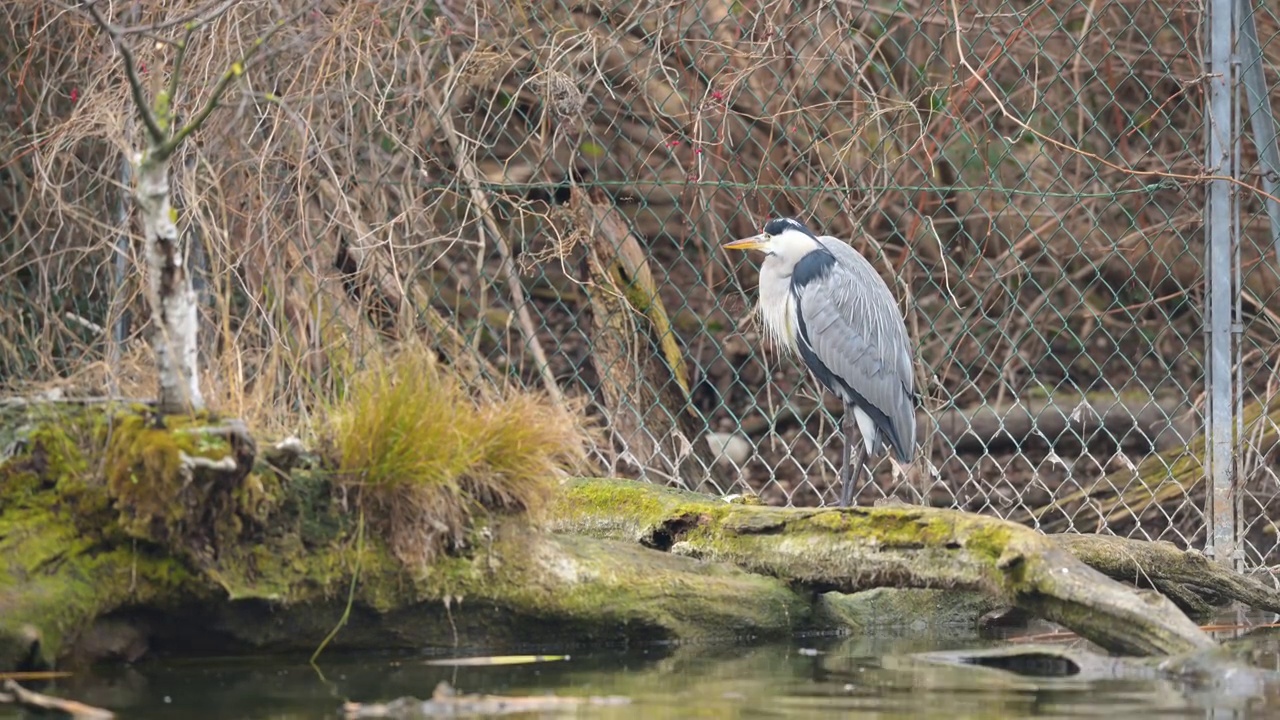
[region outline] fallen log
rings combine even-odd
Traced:
[[[1114,531],[1128,522],[1143,522],[1169,512],[1170,503],[1181,503],[1205,491],[1201,487],[1206,476],[1202,459],[1206,457],[1204,435],[1192,435],[1189,442],[1148,456],[1136,465],[1111,471],[1078,491],[1067,494],[1042,507],[1018,512],[1009,518],[1017,522],[1036,523],[1048,532],[1059,532],[1069,527],[1080,528],[1079,508],[1086,507],[1097,517],[1098,531],[1105,527]],[[1249,451],[1260,457],[1268,457],[1280,444],[1280,394],[1259,402],[1251,401],[1244,405],[1242,437],[1249,437]]]
[[[1280,597],[1274,589],[1251,577],[1235,572],[1195,551],[1181,549],[1169,542],[1148,542],[1113,536],[1065,533],[1048,536],[1083,562],[1113,578],[1158,590],[1186,610],[1206,611],[1226,600],[1237,601],[1266,612],[1280,612]]]
[[[1042,446],[1121,446],[1127,441],[1161,451],[1186,445],[1199,429],[1195,418],[1186,413],[1187,398],[1169,394],[1155,396],[1140,392],[1122,393],[1092,392],[1079,395],[1055,394],[1047,397],[1019,399],[1003,407],[982,406],[969,409],[951,409],[940,412],[934,417],[934,426],[926,430],[940,434],[955,452],[994,451],[1013,447]]]
[[[1157,593],[1136,591],[1118,584],[1074,557],[1051,538],[1012,522],[955,511],[907,506],[808,510],[724,503],[688,493],[645,487],[632,483],[595,480],[569,483],[558,496],[556,530],[636,540],[651,547],[737,566],[815,591],[856,592],[882,586],[978,590],[1066,627],[1110,650],[1138,655],[1171,654],[1212,645],[1212,641],[1171,602]]]
[[[0,689],[0,705],[15,705],[33,713],[58,715],[80,720],[114,720],[115,714],[109,711],[72,700],[47,695],[26,689],[13,680],[8,678]]]
[[[939,410],[931,416],[922,413],[917,421],[917,436],[933,438],[955,453],[1004,451],[1013,448],[1055,448],[1065,452],[1085,447],[1136,445],[1162,452],[1187,446],[1199,430],[1198,419],[1185,411],[1186,398],[1170,394],[1090,392],[1082,394],[1056,393],[1050,396],[1017,399],[999,406],[983,405],[975,407]],[[806,423],[820,407],[812,401],[798,400],[782,406],[776,415],[769,417],[755,415],[743,421],[742,434],[753,437],[797,423]],[[822,409],[835,415],[842,411],[838,399],[824,394]]]

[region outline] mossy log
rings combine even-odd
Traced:
[[[0,668],[62,659],[141,656],[147,649],[312,650],[332,630],[349,601],[352,611],[333,648],[449,647],[459,643],[500,647],[547,641],[562,643],[783,636],[802,630],[841,626],[821,593],[883,587],[917,587],[975,591],[1061,623],[1113,650],[1137,654],[1168,654],[1209,646],[1211,640],[1163,597],[1123,586],[1076,560],[1064,545],[1016,524],[964,513],[909,507],[791,510],[734,503],[626,480],[576,480],[563,484],[544,518],[496,516],[470,529],[464,547],[414,569],[395,559],[315,457],[300,452],[296,442],[258,448],[241,425],[216,418],[160,416],[144,405],[0,403]],[[1228,595],[1244,587],[1257,604],[1273,603],[1276,594],[1234,579],[1213,589]]]
[[[1199,552],[1181,550],[1169,542],[1152,542],[1102,535],[1064,533],[1048,536],[1083,562],[1115,579],[1158,590],[1185,610],[1194,613],[1206,613],[1230,601],[1237,601],[1266,612],[1280,612],[1280,596],[1274,588],[1213,562]]]
[[[699,496],[618,481],[589,481],[568,484],[559,496],[560,531],[636,539],[647,545],[713,561],[728,563],[816,591],[854,592],[882,586],[976,590],[1002,599],[1037,616],[1057,622],[1111,650],[1141,655],[1178,653],[1212,645],[1212,641],[1169,600],[1158,593],[1137,591],[1119,584],[1080,561],[1051,538],[1009,521],[956,511],[909,506],[803,510],[725,503]]]

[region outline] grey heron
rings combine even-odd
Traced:
[[[847,243],[833,236],[819,236],[793,218],[769,219],[761,234],[725,243],[725,249],[763,251],[765,255],[759,275],[759,313],[766,336],[786,352],[795,352],[824,387],[842,400],[844,440],[841,459],[841,506],[849,506],[869,455],[879,454],[886,443],[900,463],[910,463],[915,453],[916,429],[912,356],[904,321],[890,290],[871,264]],[[855,425],[862,438],[855,463],[849,464]]]

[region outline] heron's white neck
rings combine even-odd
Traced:
[[[770,255],[765,258],[759,280],[759,301],[758,310],[766,339],[786,355],[797,349],[797,328],[798,324],[794,299],[790,291],[790,273],[783,274],[778,267],[785,263],[777,257]]]

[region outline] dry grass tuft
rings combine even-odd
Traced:
[[[429,350],[414,344],[389,359],[379,359],[352,378],[343,397],[331,405],[327,435],[339,464],[343,485],[357,491],[358,501],[384,532],[395,554],[410,567],[423,567],[440,551],[460,546],[473,516],[488,512],[537,514],[561,476],[585,468],[592,434],[576,404],[556,405],[539,392],[468,388],[457,374],[439,363]]]

